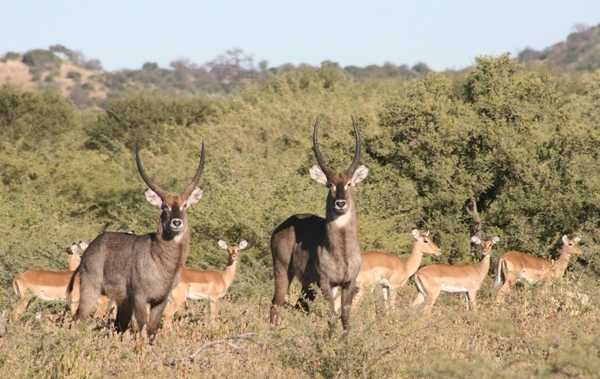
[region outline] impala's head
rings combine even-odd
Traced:
[[[238,245],[229,245],[223,240],[219,240],[218,245],[223,249],[227,250],[229,255],[229,259],[228,264],[232,264],[236,262],[237,260],[238,255],[239,251],[240,251],[246,248],[248,244],[246,240],[242,240]]]
[[[76,243],[73,243],[66,251],[68,255],[67,261],[68,263],[69,271],[74,271],[79,265],[81,260],[81,256],[78,253],[78,247]]]
[[[471,238],[471,242],[482,246],[482,252],[483,256],[487,256],[491,254],[492,248],[492,246],[498,242],[500,238],[496,236],[491,239],[487,239],[483,240],[476,236],[472,236]]]
[[[352,202],[351,187],[364,180],[368,174],[368,168],[364,165],[359,166],[360,160],[360,138],[357,126],[352,118],[355,135],[355,149],[354,158],[349,168],[343,173],[335,173],[326,163],[323,158],[319,149],[318,138],[318,118],[315,123],[313,135],[313,148],[318,164],[311,167],[309,171],[312,179],[319,183],[329,187],[329,192],[327,206],[336,216],[344,215],[351,207]]]
[[[187,228],[187,223],[186,210],[192,205],[196,203],[202,198],[203,192],[202,188],[196,187],[203,171],[205,154],[204,143],[202,143],[202,148],[200,161],[195,175],[191,182],[183,192],[177,196],[170,195],[153,182],[144,171],[139,156],[138,151],[136,151],[136,161],[138,170],[140,175],[149,188],[145,193],[147,201],[162,209],[160,227],[167,237],[174,238],[183,233]]]
[[[429,231],[424,232],[420,234],[418,229],[413,229],[412,234],[416,241],[415,244],[417,246],[421,253],[430,254],[437,256],[441,255],[441,249],[437,246],[435,244],[428,236],[429,235]]]
[[[562,239],[563,245],[563,249],[562,247],[563,252],[565,252],[569,254],[582,254],[582,252],[578,244],[580,240],[580,237],[568,238],[568,236],[567,235],[563,235]]]

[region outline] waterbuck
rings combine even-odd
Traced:
[[[313,138],[313,149],[319,166],[314,165],[309,170],[311,178],[318,183],[326,186],[329,190],[326,202],[326,218],[308,214],[297,214],[290,217],[273,231],[271,242],[274,270],[275,291],[270,312],[270,321],[274,324],[279,323],[278,307],[283,305],[291,282],[295,276],[300,280],[302,287],[302,295],[298,304],[307,310],[306,300],[312,301],[316,296],[310,285],[317,284],[334,313],[334,288],[341,287],[341,295],[342,307],[341,318],[344,329],[348,329],[349,315],[349,308],[356,290],[356,280],[361,264],[361,251],[358,239],[356,210],[351,188],[366,178],[369,170],[365,165],[359,166],[360,156],[360,138],[357,126],[353,119],[355,138],[355,151],[352,163],[344,173],[335,173],[325,162],[320,152],[318,142],[318,118],[314,125]]]
[[[104,232],[91,242],[82,257],[81,263],[71,280],[72,285],[77,272],[80,276],[80,303],[74,318],[75,322],[87,318],[101,293],[117,304],[117,316],[114,324],[117,331],[127,331],[133,312],[140,332],[146,325],[148,337],[153,337],[156,333],[170,293],[180,280],[181,269],[185,262],[189,251],[190,235],[186,215],[187,208],[199,201],[203,194],[203,190],[196,186],[201,176],[204,165],[205,151],[203,142],[200,161],[194,177],[185,190],[177,196],[172,196],[155,184],[144,171],[136,150],[136,162],[139,174],[149,188],[145,194],[148,202],[163,209],[158,224],[157,232],[139,236],[129,233]],[[151,309],[148,318],[148,305]]]

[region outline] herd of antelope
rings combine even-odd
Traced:
[[[156,335],[162,317],[166,328],[172,328],[174,314],[187,299],[209,299],[212,318],[216,315],[216,301],[226,294],[235,277],[238,253],[249,245],[245,239],[235,246],[219,239],[218,245],[229,252],[225,271],[200,271],[184,267],[190,246],[190,231],[186,215],[187,209],[202,198],[203,190],[197,186],[204,168],[205,151],[203,142],[200,161],[193,179],[183,192],[174,197],[154,183],[144,170],[136,150],[136,163],[139,174],[149,188],[145,193],[147,201],[161,210],[156,232],[140,235],[129,233],[103,232],[88,245],[82,241],[79,245],[84,252],[81,256],[75,243],[68,249],[69,272],[30,270],[16,276],[13,282],[15,294],[23,300],[14,311],[16,320],[23,314],[32,296],[49,301],[70,298],[74,323],[86,319],[96,306],[94,317],[103,317],[111,301],[116,305],[115,330],[122,332],[127,330],[134,314],[139,332],[145,329],[149,337]],[[293,279],[297,278],[301,284],[301,295],[296,305],[306,311],[319,289],[334,313],[340,312],[343,328],[348,329],[350,306],[359,302],[365,292],[381,286],[386,307],[395,307],[395,289],[405,285],[412,276],[417,290],[414,307],[426,301],[424,313],[429,314],[440,292],[465,292],[468,306],[476,304],[476,295],[489,271],[491,250],[500,238],[482,239],[474,235],[470,241],[482,247],[482,258],[478,264],[451,265],[433,264],[419,268],[423,254],[441,255],[441,251],[429,237],[429,232],[411,231],[415,241],[409,258],[405,261],[391,254],[375,251],[362,252],[359,245],[356,208],[351,189],[367,177],[369,169],[360,163],[361,149],[358,128],[353,118],[355,149],[353,161],[345,172],[337,173],[327,165],[320,152],[318,140],[318,119],[313,129],[313,149],[318,164],[309,169],[311,179],[328,188],[325,218],[310,214],[294,214],[275,229],[271,238],[275,289],[270,314],[271,324],[280,323],[279,308],[283,306]],[[495,282],[498,287],[504,281],[495,300],[500,304],[515,282],[523,280],[529,283],[545,282],[547,284],[563,275],[572,254],[581,254],[578,237],[570,238],[565,234],[559,260],[544,259],[516,251],[507,252],[498,259]]]

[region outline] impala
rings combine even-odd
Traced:
[[[341,318],[344,329],[348,329],[349,315],[349,307],[356,291],[356,280],[361,264],[361,251],[358,239],[356,209],[351,189],[367,177],[368,169],[365,165],[359,166],[360,158],[360,138],[357,126],[353,119],[355,142],[354,158],[349,168],[343,173],[335,173],[325,162],[320,152],[318,142],[318,119],[315,123],[313,134],[313,147],[318,166],[312,166],[309,171],[312,179],[328,188],[325,218],[309,214],[297,214],[290,217],[274,230],[271,240],[271,247],[273,260],[275,289],[270,312],[270,320],[273,325],[279,322],[278,308],[283,305],[291,282],[295,276],[301,283],[303,293],[297,305],[308,310],[308,301],[312,301],[316,295],[311,287],[312,283],[318,285],[329,305],[332,312],[335,313],[333,288],[341,286],[341,301],[342,305]]]
[[[89,314],[101,293],[117,304],[117,314],[114,325],[117,331],[123,332],[128,329],[133,312],[140,332],[146,327],[146,334],[153,339],[159,326],[163,311],[168,302],[169,295],[179,281],[181,270],[189,251],[190,236],[186,213],[187,209],[201,199],[203,192],[197,185],[203,171],[205,154],[204,143],[202,145],[201,159],[193,179],[182,193],[176,196],[172,196],[155,184],[144,171],[137,150],[136,161],[139,174],[149,188],[145,193],[147,201],[162,209],[156,232],[143,235],[111,232],[102,233],[91,242],[82,258],[81,263],[71,280],[70,289],[78,273],[80,277],[80,303],[74,318],[74,322],[85,319]]]
[[[428,302],[424,310],[424,314],[429,314],[440,292],[462,292],[466,293],[467,303],[467,310],[469,306],[469,301],[474,307],[476,304],[476,294],[479,289],[489,270],[491,249],[493,245],[499,241],[499,237],[494,237],[490,240],[482,240],[476,236],[472,236],[471,242],[481,245],[483,257],[478,264],[450,265],[432,265],[424,266],[415,273],[414,278],[418,294],[412,305],[416,306],[420,304],[427,298]]]
[[[581,250],[578,245],[581,238],[577,237],[569,239],[565,234],[562,238],[563,245],[559,259],[555,261],[547,259],[536,257],[517,251],[511,251],[504,254],[499,258],[496,275],[495,285],[498,286],[502,283],[502,275],[504,275],[504,283],[497,295],[497,302],[502,304],[505,296],[516,283],[522,279],[532,284],[546,279],[546,285],[549,285],[554,280],[561,277],[568,266],[568,262],[572,254],[582,254]]]
[[[195,270],[184,267],[182,269],[180,282],[171,293],[171,302],[166,308],[164,312],[165,326],[171,328],[174,315],[182,304],[188,299],[193,300],[210,299],[211,315],[213,319],[216,315],[217,309],[216,304],[218,299],[222,298],[226,294],[234,279],[236,271],[236,264],[239,252],[247,247],[248,244],[246,240],[241,241],[238,245],[228,245],[224,240],[219,240],[218,245],[223,249],[228,250],[228,256],[227,267],[223,272],[213,271],[205,271]]]
[[[424,254],[440,255],[441,251],[429,237],[429,231],[420,234],[418,229],[412,229],[412,235],[415,239],[410,257],[405,261],[396,256],[377,251],[370,251],[363,254],[361,267],[357,279],[357,284],[359,288],[359,292],[354,301],[358,302],[364,293],[367,286],[372,291],[375,285],[381,285],[387,309],[388,303],[388,296],[393,308],[395,304],[395,289],[405,285],[408,280],[418,269]]]
[[[54,301],[67,299],[66,291],[74,269],[79,265],[80,256],[77,252],[78,250],[77,246],[74,242],[71,247],[67,249],[68,259],[69,271],[65,272],[58,272],[42,270],[29,270],[16,276],[13,281],[13,288],[16,294],[22,301],[15,310],[15,319],[18,320],[26,309],[30,301],[35,297],[45,301]],[[71,303],[71,311],[73,312],[76,308],[76,303]]]

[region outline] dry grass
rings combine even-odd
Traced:
[[[339,323],[332,337],[328,337],[328,312],[323,300],[318,298],[309,316],[288,307],[282,311],[283,325],[275,328],[268,323],[270,290],[264,285],[264,296],[246,299],[228,296],[219,303],[219,317],[211,323],[208,317],[209,310],[205,302],[194,302],[176,315],[173,331],[160,330],[154,345],[135,334],[116,335],[109,326],[108,319],[93,320],[71,327],[69,314],[62,316],[62,306],[49,307],[41,302],[34,303],[18,323],[5,316],[0,341],[0,376],[5,377],[259,377],[279,378],[302,377],[469,377],[477,378],[500,377],[522,378],[539,377],[595,377],[600,366],[598,329],[599,313],[597,301],[598,283],[585,276],[568,278],[548,289],[538,286],[517,288],[508,298],[505,305],[496,305],[491,280],[486,281],[480,293],[478,309],[467,311],[462,296],[442,293],[430,317],[423,317],[420,310],[407,307],[417,293],[412,286],[400,288],[396,309],[386,311],[378,290],[371,294],[352,313],[351,330],[344,334]],[[43,311],[44,317],[36,318],[37,311]],[[57,319],[50,322],[48,315]]]

